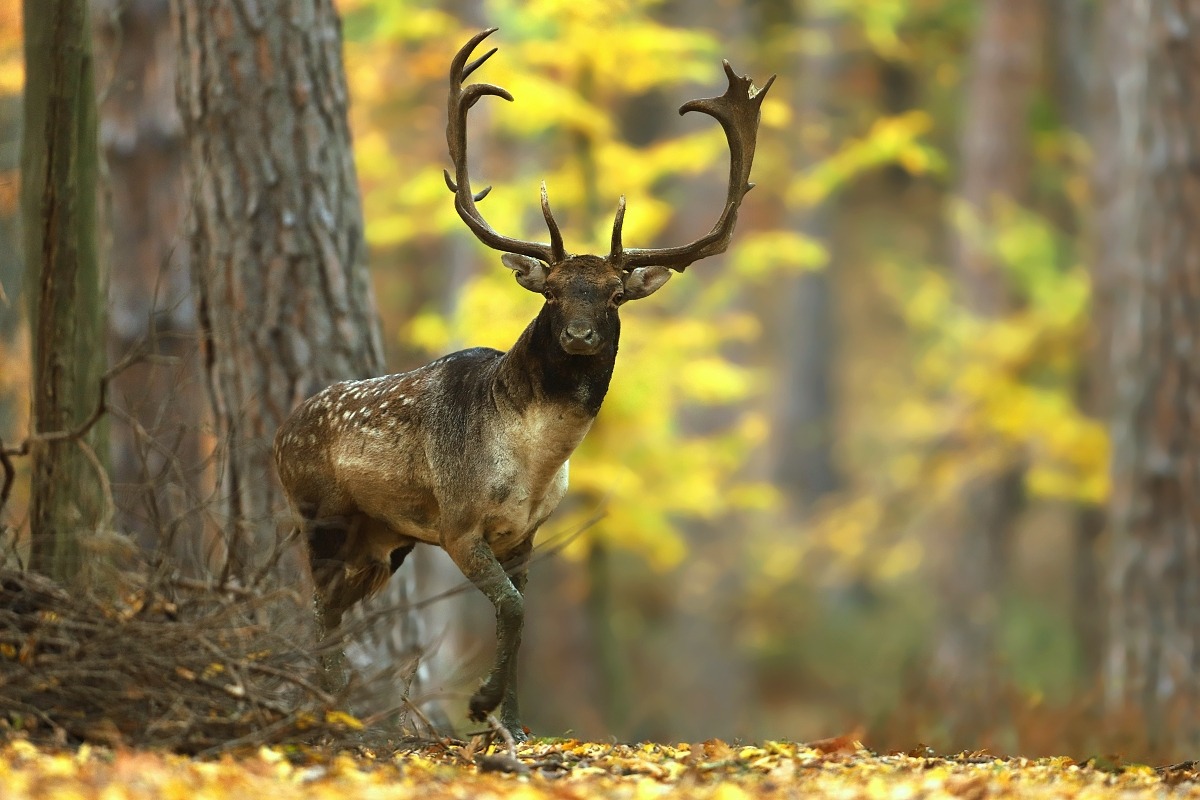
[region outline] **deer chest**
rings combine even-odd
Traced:
[[[567,491],[569,464],[564,463],[545,487],[533,487],[516,484],[505,486],[494,484],[491,490],[489,513],[484,515],[484,536],[495,553],[500,556],[515,549],[534,535],[538,528],[555,509]]]
[[[509,550],[528,539],[554,510],[567,491],[569,474],[568,458],[584,437],[591,424],[590,417],[583,420],[554,408],[543,410],[529,410],[497,440],[507,446],[494,448],[488,484],[487,511],[484,516],[485,536],[497,554]]]

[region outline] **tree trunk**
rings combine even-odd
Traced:
[[[23,349],[21,333],[24,328],[24,316],[18,312],[24,300],[22,287],[24,270],[19,203],[0,197],[0,358],[17,358]],[[19,175],[20,159],[20,145],[23,122],[21,95],[0,96],[0,176]],[[15,439],[18,423],[24,421],[24,411],[13,387],[4,381],[0,381],[0,436],[11,442]]]
[[[831,257],[825,267],[780,281],[777,340],[785,345],[779,356],[779,392],[772,427],[777,433],[772,473],[776,483],[799,502],[801,512],[808,513],[820,498],[837,490],[843,482],[833,455],[835,427],[834,376],[838,334],[834,320],[832,232],[836,200],[828,197],[813,206],[794,211],[785,224],[825,246]],[[793,104],[804,125],[821,124],[831,132],[826,145],[837,140],[832,133],[837,80],[842,49],[837,40],[841,21],[810,0],[803,24],[808,44],[792,62],[798,79],[794,81]],[[797,171],[804,170],[830,154],[817,145],[800,143]]]
[[[86,0],[24,0],[26,77],[22,163],[22,199],[25,259],[30,279],[29,299],[33,338],[31,541],[30,566],[63,582],[73,580],[82,567],[81,539],[103,523],[104,508],[102,465],[97,458],[99,433],[95,428],[84,436],[40,442],[38,435],[69,431],[84,422],[97,406],[104,363],[104,351],[96,346],[103,331],[103,278],[96,249],[96,185],[98,164],[90,21]]]
[[[1039,74],[1042,41],[1041,0],[986,0],[982,5],[965,90],[965,117],[961,139],[959,199],[969,216],[979,223],[977,234],[959,228],[954,237],[952,259],[963,304],[980,318],[999,318],[1013,305],[1002,269],[990,248],[999,203],[1017,201],[1025,194],[1029,164],[1028,117]],[[1021,505],[1023,477],[1019,465],[1009,463],[997,473],[972,476],[963,490],[955,524],[957,540],[944,562],[941,576],[946,617],[936,659],[936,676],[957,714],[951,725],[963,734],[975,733],[990,726],[983,714],[995,704],[995,638],[1013,528]]]
[[[286,506],[272,460],[272,438],[278,425],[301,400],[335,381],[383,373],[383,358],[378,316],[367,269],[361,205],[351,146],[339,17],[329,0],[174,0],[181,57],[178,80],[179,105],[188,142],[185,164],[194,199],[190,224],[191,260],[204,345],[203,358],[220,452],[219,492],[232,569],[243,574],[259,567],[278,544],[276,522]],[[364,641],[369,662],[382,652],[396,659],[414,657],[423,641],[418,614],[407,609],[415,579],[411,564],[394,576],[387,594],[394,604],[394,630],[381,650]],[[421,693],[420,675],[407,688]]]
[[[1039,76],[1042,42],[1040,0],[987,0],[982,5],[970,63],[971,71],[965,86],[966,103],[960,153],[961,174],[960,197],[970,212],[983,224],[985,240],[997,201],[1017,202],[1027,193],[1030,145],[1028,139],[1029,112]],[[1004,276],[985,241],[959,233],[952,254],[963,301],[972,311],[985,316],[999,316],[1010,309],[1011,301]]]
[[[100,88],[100,142],[106,165],[107,206],[111,232],[108,347],[110,360],[118,361],[140,342],[147,341],[156,358],[135,365],[112,379],[110,400],[120,419],[111,426],[111,470],[118,528],[133,535],[145,550],[170,553],[176,562],[197,572],[209,557],[197,513],[204,495],[202,430],[207,426],[198,354],[199,338],[183,232],[183,218],[188,195],[183,178],[183,135],[175,100],[176,47],[168,0],[92,0],[97,30],[99,74],[107,78]]]
[[[1091,179],[1095,216],[1083,218],[1075,230],[1083,241],[1084,262],[1091,265],[1091,293],[1090,334],[1083,353],[1077,392],[1080,410],[1094,418],[1105,419],[1109,413],[1109,359],[1113,268],[1117,262],[1115,238],[1122,235],[1120,217],[1113,217],[1119,192],[1113,182],[1115,109],[1109,81],[1093,78],[1098,67],[1108,74],[1113,67],[1109,58],[1097,59],[1096,53],[1112,53],[1110,32],[1098,30],[1099,10],[1088,0],[1055,0],[1050,7],[1050,52],[1057,57],[1053,66],[1055,102],[1069,131],[1088,138],[1092,146]],[[1101,504],[1081,502],[1076,511],[1072,567],[1072,622],[1079,644],[1082,673],[1090,683],[1099,677],[1106,621],[1100,543],[1108,519]]]
[[[1125,42],[1115,54],[1119,189],[1125,200],[1121,221],[1130,258],[1118,262],[1113,310],[1111,431],[1113,450],[1110,520],[1112,536],[1110,641],[1106,667],[1107,696],[1112,706],[1132,705],[1143,713],[1152,748],[1168,739],[1182,748],[1197,745],[1197,700],[1200,684],[1200,500],[1200,385],[1195,345],[1200,336],[1200,229],[1195,223],[1200,210],[1200,111],[1193,100],[1200,91],[1200,0],[1186,0],[1170,4],[1122,2],[1106,6],[1107,23]]]
[[[342,63],[340,23],[330,0],[174,0],[180,35],[179,103],[188,140],[187,167],[194,197],[189,234],[204,348],[203,357],[219,451],[218,494],[235,572],[254,571],[276,546],[276,521],[286,506],[272,465],[272,437],[278,425],[301,400],[334,381],[382,372],[382,347],[372,290],[368,279],[361,210],[347,120],[347,94]]]

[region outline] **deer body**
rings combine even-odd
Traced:
[[[690,263],[726,250],[748,182],[761,102],[770,82],[760,90],[725,64],[730,89],[720,97],[688,102],[680,111],[697,110],[717,118],[725,130],[731,151],[730,182],[724,210],[710,234],[686,246],[662,249],[625,249],[622,243],[624,197],[619,202],[608,256],[567,254],[542,185],[542,209],[551,237],[549,245],[513,239],[494,232],[475,207],[490,191],[471,192],[465,146],[467,110],[486,94],[512,99],[504,89],[487,84],[462,84],[495,50],[467,64],[472,50],[495,29],[476,35],[452,60],[447,137],[455,174],[445,173],[460,217],[482,242],[497,250],[522,287],[545,296],[543,308],[507,353],[481,348],[460,351],[403,374],[334,384],[303,403],[280,427],[275,440],[275,457],[283,487],[306,539],[323,626],[334,628],[350,605],[380,590],[417,542],[440,546],[495,606],[497,619],[497,647],[493,668],[469,704],[471,719],[482,720],[499,706],[501,721],[516,738],[525,738],[518,716],[515,668],[524,616],[523,592],[534,535],[567,491],[569,457],[590,429],[607,392],[615,363],[620,331],[618,309],[623,303],[650,295]]]
[[[500,559],[524,548],[567,491],[568,459],[589,430],[608,387],[615,361],[616,340],[606,355],[591,356],[586,367],[566,370],[552,363],[533,346],[544,323],[540,314],[508,353],[479,347],[454,353],[407,373],[334,384],[306,401],[281,426],[276,437],[276,461],[296,514],[308,521],[345,520],[344,525],[365,527],[355,550],[364,569],[374,562],[389,566],[392,552],[419,542],[445,546],[447,521],[476,529]]]

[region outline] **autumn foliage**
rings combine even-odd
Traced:
[[[875,756],[850,739],[822,743],[767,742],[759,746],[731,745],[716,739],[700,743],[627,745],[548,740],[522,744],[500,770],[490,748],[479,749],[476,743],[452,742],[395,752],[330,753],[302,748],[261,748],[242,757],[203,762],[162,754],[86,747],[76,752],[41,750],[23,741],[0,748],[0,777],[7,796],[15,799],[68,795],[130,798],[270,796],[282,800],[295,797],[502,798],[573,800],[577,798],[706,798],[717,800],[764,798],[922,797],[979,800],[986,798],[1143,797],[1188,796],[1198,775],[1191,763],[1165,769],[1101,762],[1076,763],[1066,758],[1036,760],[1001,758],[984,753],[967,753],[944,759],[922,751]]]
[[[481,4],[340,0],[354,146],[370,261],[390,369],[401,371],[463,346],[509,347],[539,305],[463,227],[443,180],[447,59],[475,30],[497,24],[503,56],[488,63],[486,79],[511,89],[515,103],[482,103],[472,116],[473,181],[493,187],[484,207],[492,225],[516,237],[543,238],[537,187],[544,179],[571,249],[603,252],[618,196],[627,197],[626,243],[648,247],[695,238],[718,213],[727,163],[721,131],[675,114],[680,102],[720,89],[722,57],[756,78],[781,75],[764,106],[753,181],[729,253],[694,267],[624,319],[620,359],[602,415],[571,463],[571,492],[545,530],[531,580],[522,669],[524,710],[534,734],[570,732],[582,740],[538,740],[509,755],[503,741],[470,740],[462,715],[492,615],[456,587],[423,586],[417,603],[452,623],[429,634],[460,660],[434,677],[461,736],[406,749],[319,750],[311,742],[352,742],[355,721],[306,677],[319,657],[294,619],[286,625],[230,585],[208,598],[197,587],[130,585],[102,599],[73,597],[23,576],[5,577],[0,598],[0,715],[13,742],[0,755],[0,784],[15,796],[121,787],[129,796],[203,793],[592,796],[933,796],[1154,794],[1193,781],[1189,768],[1156,772],[1120,760],[1186,758],[1195,724],[1181,704],[1151,725],[1137,710],[1105,705],[1102,636],[1109,626],[1101,531],[1083,528],[1109,502],[1112,450],[1093,351],[1105,349],[1094,328],[1110,298],[1097,292],[1095,134],[1123,127],[1088,122],[1086,88],[1070,76],[1110,68],[1081,55],[1082,17],[1109,3],[1035,2],[1047,16],[1008,42],[1040,48],[1013,146],[1022,197],[995,194],[980,208],[964,202],[964,120],[987,8],[1006,3],[951,0],[827,0],[700,3],[487,0]],[[20,266],[6,254],[18,175],[0,148],[0,436],[13,443],[26,433],[29,337],[20,324]],[[969,488],[1014,474],[1006,527],[984,559],[964,557]],[[781,425],[781,410],[799,391],[781,377],[812,341],[821,353],[798,383],[826,388],[826,417],[801,431]],[[18,0],[0,0],[0,115],[17,104],[22,81]],[[966,303],[951,241],[981,256],[1006,299],[994,314]],[[818,498],[778,475],[786,449],[819,445],[837,473]],[[977,692],[955,691],[949,631],[956,616],[980,627]],[[5,566],[18,565],[28,497],[28,466],[17,460],[13,493],[0,518]],[[865,745],[893,756],[839,746],[828,752],[792,743],[862,726]],[[189,752],[238,747],[244,759],[197,762],[121,749],[149,745]],[[689,746],[597,744],[609,739],[705,742]],[[39,750],[83,739],[117,749]],[[957,579],[972,595],[967,605],[945,591]],[[215,449],[213,432],[199,422],[191,433]],[[941,760],[915,745],[967,755]],[[206,513],[187,495],[190,522]],[[803,294],[824,280],[828,295]]]

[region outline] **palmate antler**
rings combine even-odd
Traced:
[[[468,110],[482,97],[488,95],[498,96],[511,102],[514,98],[507,90],[491,84],[479,83],[463,87],[463,81],[498,50],[494,48],[468,64],[467,60],[477,45],[498,29],[493,27],[476,34],[460,49],[452,61],[450,72],[450,91],[448,101],[447,139],[451,160],[455,168],[455,178],[451,178],[448,170],[443,170],[447,185],[455,194],[455,206],[461,218],[484,244],[499,251],[524,255],[539,259],[549,264],[564,260],[566,256],[560,230],[550,210],[546,188],[543,182],[541,193],[542,210],[551,235],[550,245],[509,238],[498,233],[484,220],[475,203],[483,200],[491,190],[490,185],[476,194],[471,193],[466,151],[466,123]]]
[[[728,61],[724,59],[723,67],[730,84],[726,92],[718,97],[692,100],[680,107],[679,114],[697,110],[718,119],[725,132],[731,156],[729,182],[725,209],[709,234],[689,244],[671,248],[639,249],[623,249],[621,241],[625,207],[624,196],[619,202],[613,230],[610,258],[629,269],[641,266],[665,266],[681,272],[693,262],[725,251],[731,239],[740,205],[746,193],[755,186],[748,180],[754,155],[762,101],[777,76],[772,75],[761,89],[755,87],[748,76],[737,76]]]
[[[749,179],[755,148],[762,101],[775,78],[774,74],[761,89],[755,87],[748,76],[737,76],[726,60],[723,64],[730,85],[722,96],[688,101],[678,112],[699,111],[717,119],[725,132],[731,156],[729,184],[724,210],[711,231],[690,244],[670,248],[624,249],[622,242],[622,230],[626,204],[623,195],[619,201],[613,228],[609,260],[626,270],[644,266],[662,266],[681,271],[697,260],[724,252],[731,238],[742,199],[753,186]],[[457,53],[451,64],[448,109],[447,141],[456,176],[452,179],[448,170],[444,172],[447,185],[455,194],[455,206],[461,218],[483,243],[496,250],[533,257],[551,265],[567,259],[560,230],[550,210],[545,183],[541,188],[541,208],[552,239],[549,245],[510,238],[497,233],[483,218],[475,205],[490,192],[490,185],[477,193],[471,192],[466,153],[466,120],[469,109],[484,95],[494,95],[512,102],[512,94],[500,87],[483,83],[463,86],[463,81],[497,51],[495,47],[468,64],[473,49],[498,28],[490,28],[475,35]]]

